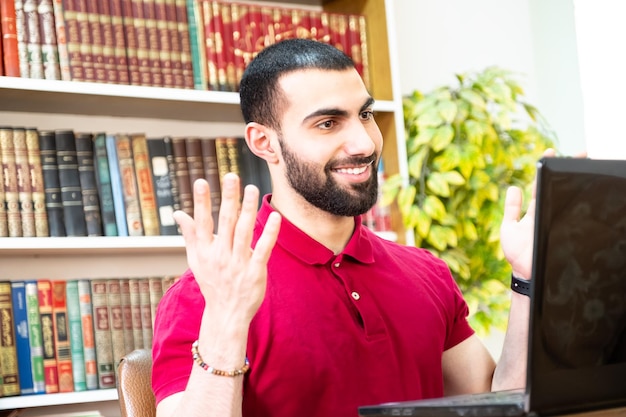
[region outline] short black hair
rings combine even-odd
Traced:
[[[242,114],[245,122],[248,123],[253,121],[280,131],[279,119],[277,114],[282,97],[277,86],[279,78],[286,73],[302,69],[318,69],[339,71],[355,67],[353,61],[340,50],[328,44],[308,39],[297,38],[284,40],[271,45],[262,50],[250,63],[245,70],[240,83],[240,102]]]

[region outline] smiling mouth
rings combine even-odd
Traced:
[[[359,175],[365,172],[373,163],[373,161],[370,161],[370,162],[363,166],[358,167],[340,168],[334,169],[332,170],[336,172],[342,174],[355,175]]]

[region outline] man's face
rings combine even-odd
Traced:
[[[373,206],[377,197],[377,165],[382,147],[382,135],[373,118],[372,108],[373,102],[356,71],[351,69],[344,71],[307,70],[291,73],[281,78],[280,83],[287,101],[281,123],[279,142],[284,164],[284,173],[290,186],[310,204],[329,213],[340,216],[352,216],[363,214]]]

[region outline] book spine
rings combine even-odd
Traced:
[[[189,215],[193,215],[193,197],[188,168],[186,151],[185,138],[181,137],[172,138],[172,146],[175,165],[175,170],[180,202],[180,209]]]
[[[151,316],[151,328],[154,328],[154,320],[156,316],[156,312],[160,301],[162,297],[164,292],[163,287],[163,277],[148,277],[149,285],[150,308]]]
[[[96,357],[98,372],[98,382],[101,389],[115,387],[115,366],[113,356],[113,348],[111,336],[111,329],[108,304],[107,295],[107,284],[106,280],[91,280],[94,327],[94,336],[96,351]]]
[[[72,366],[73,384],[74,391],[82,391],[86,390],[86,380],[85,365],[83,347],[82,326],[78,288],[78,284],[77,280],[69,280],[66,284],[67,316],[70,340],[70,350]]]
[[[152,310],[150,294],[150,282],[148,278],[141,278],[139,281],[139,291],[141,311],[141,316],[142,332],[144,348],[148,349],[152,349],[152,333],[153,329],[152,322]]]
[[[20,77],[20,60],[18,48],[18,42],[16,20],[15,2],[10,0],[4,0],[0,2],[0,32],[2,35],[2,44],[4,71],[4,76]]]
[[[235,173],[242,179],[242,173],[240,161],[239,150],[237,142],[239,140],[235,137],[226,137],[226,145],[227,155],[229,166],[229,172]]]
[[[111,185],[115,214],[117,232],[118,236],[128,236],[128,229],[126,221],[126,214],[124,202],[124,193],[122,187],[122,182],[117,155],[116,140],[114,135],[107,135],[105,139]]]
[[[94,13],[95,17],[94,20],[97,20],[101,31],[102,53],[104,70],[106,75],[107,82],[109,83],[124,84],[119,77],[115,53],[115,43],[111,16],[110,3],[108,0],[103,1],[96,1],[93,5],[96,9]]]
[[[135,173],[132,149],[131,141],[129,136],[125,134],[118,134],[115,139],[116,143],[118,163],[124,198],[124,203],[128,232],[129,236],[141,236],[144,234],[142,222],[140,203],[139,201],[137,179]]]
[[[28,53],[28,34],[26,18],[24,11],[24,0],[15,0],[14,3],[15,28],[16,32],[19,69],[19,76],[23,78],[30,78],[30,69]]]
[[[150,48],[148,39],[148,35],[144,13],[142,0],[130,0],[132,17],[136,35],[137,45],[137,53],[139,66],[139,70],[141,78],[141,85],[146,86],[154,86],[153,82],[151,69],[150,52]]]
[[[42,332],[39,308],[39,304],[37,282],[34,280],[27,280],[25,283],[25,288],[27,311],[27,317],[29,329],[29,338],[33,384],[33,393],[45,393],[45,377],[44,368],[43,347]]]
[[[122,4],[121,0],[109,0],[108,5],[114,46],[113,49],[118,76],[118,83],[126,85],[140,85],[140,80],[136,50],[136,44],[135,33],[132,27],[132,17],[129,21],[130,28],[127,30]]]
[[[73,0],[76,12],[76,19],[78,24],[80,43],[80,54],[85,76],[85,80],[90,82],[103,81],[97,77],[94,64],[93,41],[89,19],[89,14],[87,8],[87,0]]]
[[[189,89],[195,88],[194,74],[189,31],[189,24],[186,0],[175,0],[177,24],[181,48],[180,56],[183,72],[183,76],[185,87]],[[199,88],[203,90],[207,88],[203,86]]]
[[[86,279],[80,279],[77,284],[79,301],[79,306],[81,322],[81,329],[86,389],[89,390],[98,389],[99,385],[98,378],[98,370],[96,356],[96,352],[94,330],[93,309],[91,291],[91,282]]]
[[[307,10],[302,9],[298,8],[294,8],[292,11],[292,23],[293,27],[294,37],[298,38],[311,39],[311,29],[310,25],[309,14]]]
[[[58,373],[59,387],[59,392],[73,392],[74,388],[71,350],[69,332],[69,325],[67,309],[66,281],[62,280],[52,280],[52,295],[53,321]]]
[[[85,215],[79,173],[75,136],[73,130],[57,130],[55,133],[55,140],[59,179],[64,218],[64,223],[67,236],[86,236],[87,232],[85,220]]]
[[[167,23],[166,23],[170,45],[170,56],[172,68],[172,74],[174,86],[180,88],[186,88],[185,82],[183,76],[183,70],[181,58],[181,42],[179,38],[177,17],[176,14],[176,0],[165,0],[165,16]]]
[[[18,189],[17,170],[15,159],[15,154],[13,140],[13,128],[9,127],[0,127],[0,157],[2,164],[4,179],[4,188],[9,237],[22,237],[22,230],[20,209]]]
[[[44,79],[44,73],[42,49],[42,42],[40,30],[40,18],[37,9],[37,2],[34,0],[25,0],[23,3],[24,13],[24,17],[26,24],[27,54],[28,56],[29,78],[38,79]]]
[[[98,10],[98,3],[105,1],[103,0],[85,0],[85,16],[90,33],[91,51],[95,80],[96,82],[107,83],[117,83],[117,75],[115,71],[107,71],[105,59],[105,54],[102,27]]]
[[[89,133],[76,133],[75,138],[79,176],[83,205],[87,232],[87,236],[103,236],[102,226],[102,222],[99,197],[95,174],[94,154],[93,143],[93,134]]]
[[[221,183],[225,174],[230,172],[230,163],[228,154],[227,141],[227,137],[219,137],[215,138],[215,143],[217,163],[220,182]]]
[[[146,236],[154,236],[159,235],[159,221],[154,187],[150,165],[146,135],[142,133],[140,134],[134,134],[130,136],[136,178],[137,182],[138,194],[141,212],[141,216],[144,234]]]
[[[205,51],[205,39],[207,42],[211,40],[205,37],[200,1],[192,0],[187,0],[186,5],[187,11],[188,35],[190,55],[193,72],[193,79],[194,89],[203,90],[207,89],[208,84],[207,61]]]
[[[189,181],[192,188],[194,183],[197,179],[204,178],[204,167],[202,153],[202,140],[198,137],[187,137],[185,140],[187,163],[189,175]]]
[[[71,81],[87,81],[81,50],[81,39],[76,0],[54,0],[56,9],[62,4],[63,18],[65,25],[66,44],[68,52],[70,76]],[[57,37],[62,38],[57,24]]]
[[[148,55],[150,66],[151,77],[152,81],[151,85],[158,87],[164,86],[164,81],[163,77],[164,73],[164,69],[160,54],[162,45],[160,43],[156,19],[156,14],[154,0],[142,0],[143,6],[143,14],[147,37],[148,51]]]
[[[22,237],[36,237],[35,217],[33,205],[31,180],[26,141],[26,128],[13,128],[13,141],[17,179],[17,185],[18,197],[20,208],[20,216],[22,228]]]
[[[235,86],[235,91],[239,91],[239,83],[245,69],[245,63],[244,58],[246,47],[246,39],[245,39],[247,20],[246,22],[245,6],[238,3],[233,3],[230,5],[231,11],[232,39],[232,50],[234,70]]]
[[[0,358],[3,358],[0,362],[0,374],[2,377],[2,396],[6,396],[20,395],[20,388],[18,374],[18,361],[14,328],[14,320],[12,303],[11,284],[8,280],[0,283]]]
[[[169,173],[172,193],[174,211],[181,209],[180,200],[180,195],[177,182],[176,171],[176,166],[173,149],[172,138],[167,135],[164,139],[165,150]]]
[[[158,209],[159,231],[161,235],[174,235],[178,234],[176,224],[173,218],[174,206],[174,200],[172,192],[171,179],[167,157],[165,143],[165,138],[154,138],[147,141],[148,150],[150,165],[150,170],[154,186],[154,193]]]
[[[368,40],[367,31],[367,21],[365,15],[358,15],[359,31],[360,50],[362,63],[361,62],[362,70],[362,77],[367,88],[371,91],[372,85],[369,66]]]
[[[212,25],[211,31],[213,34],[213,40],[215,47],[215,56],[219,91],[233,91],[229,83],[227,53],[229,43],[224,31],[224,23],[222,19],[222,10],[225,5],[215,0],[209,1],[211,9]],[[208,33],[206,29],[204,33]]]
[[[37,10],[39,17],[39,22],[41,38],[41,46],[43,69],[43,74],[45,79],[60,80],[61,76],[58,47],[58,43],[56,35],[55,20],[52,0],[38,0]]]
[[[54,27],[57,47],[60,73],[60,79],[67,81],[72,80],[72,73],[70,69],[70,52],[68,48],[68,37],[67,33],[70,27],[66,26],[64,7],[63,6],[63,0],[53,0]]]
[[[52,299],[52,286],[50,280],[37,280],[39,308],[42,336],[43,353],[44,375],[45,389],[46,393],[55,393],[59,392],[59,383],[56,352],[54,325]]]
[[[0,148],[0,237],[9,237],[8,225],[7,212],[6,208],[5,185],[4,171],[2,168],[2,154]],[[2,133],[0,128],[0,130],[0,136]]]
[[[136,278],[130,278],[129,282],[130,302],[132,315],[133,331],[134,349],[142,349],[148,346],[144,346],[142,322],[142,314],[140,298],[140,280]]]
[[[153,0],[154,4],[154,16],[158,41],[158,57],[162,73],[162,86],[171,88],[176,87],[173,76],[173,66],[171,54],[172,48],[169,34],[167,12],[166,0]]]
[[[32,202],[34,214],[35,228],[35,235],[38,237],[45,237],[49,236],[49,229],[45,203],[45,194],[41,161],[41,157],[39,147],[39,134],[36,128],[26,128],[26,136],[27,158],[30,174]]]
[[[204,177],[208,182],[210,191],[212,214],[215,233],[217,231],[217,227],[219,215],[219,210],[221,203],[221,187],[216,150],[216,142],[215,138],[207,138],[202,140],[201,144],[204,170]]]
[[[14,323],[15,346],[17,355],[18,374],[20,393],[22,395],[34,393],[34,387],[33,372],[31,358],[31,352],[29,340],[29,331],[25,287],[25,281],[11,281],[11,290]]]
[[[43,179],[46,211],[48,219],[49,233],[50,237],[57,237],[66,236],[64,221],[63,210],[56,152],[55,135],[54,131],[46,131],[39,131],[39,145]]]
[[[94,134],[93,142],[94,156],[94,164],[96,184],[100,201],[100,206],[103,234],[106,236],[117,236],[117,228],[113,195],[106,145],[106,134],[101,132]]]
[[[122,309],[124,332],[123,330],[124,350],[127,353],[132,352],[135,348],[134,344],[133,325],[132,309],[130,295],[130,284],[128,278],[119,278],[120,286],[120,296]]]
[[[113,359],[113,364],[118,364],[122,358],[127,352],[125,351],[124,332],[123,312],[121,300],[121,288],[119,279],[106,279],[107,291],[107,298],[111,336]],[[117,367],[114,365],[114,371],[117,372]]]

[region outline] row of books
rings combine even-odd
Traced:
[[[151,348],[153,327],[156,308],[165,291],[175,282],[176,277],[160,277],[60,280],[40,279],[36,280],[0,281],[0,375],[2,379],[0,396],[8,396],[81,391],[116,387],[116,366],[124,355],[136,349]]]
[[[369,84],[367,49],[366,22],[363,15],[336,13],[262,4],[196,0],[4,0],[0,4],[3,57],[0,74],[23,77],[167,87],[235,91],[244,68],[260,49],[281,40],[295,37],[312,39],[335,45],[353,58],[365,81]]]
[[[215,224],[221,200],[221,179],[226,172],[237,172],[242,179],[242,184],[254,183],[264,195],[272,190],[266,163],[250,152],[242,138],[234,137],[203,138],[199,137],[169,137],[147,138],[145,134],[117,134],[78,132],[71,130],[38,130],[34,128],[0,127],[0,161],[3,167],[0,180],[0,237],[129,236],[175,235],[179,232],[171,214],[179,209],[193,215],[192,183],[199,178],[205,178],[210,182]]]

